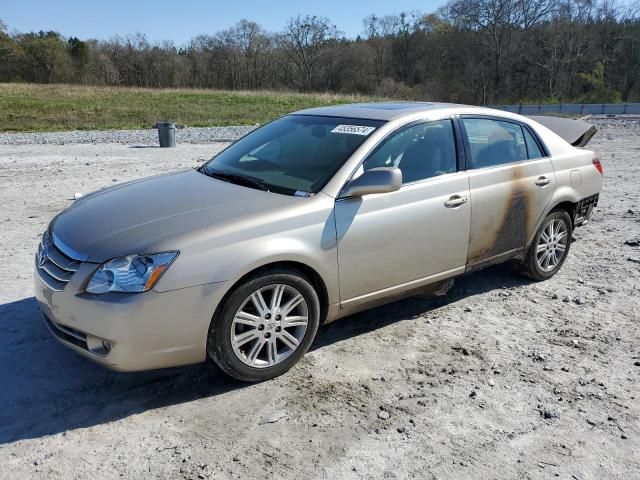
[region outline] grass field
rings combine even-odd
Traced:
[[[27,131],[94,130],[150,128],[158,120],[170,120],[189,126],[249,125],[264,122],[282,114],[304,108],[324,105],[372,100],[373,98],[353,95],[283,93],[262,91],[258,92],[178,89],[167,90],[115,87],[97,87],[65,85],[0,84],[0,131],[9,132]]]

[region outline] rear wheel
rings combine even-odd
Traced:
[[[520,271],[531,278],[540,281],[550,278],[559,271],[566,259],[570,248],[572,235],[572,223],[568,212],[558,210],[550,213],[546,218],[538,230],[523,262],[519,264]]]
[[[311,284],[297,272],[290,270],[279,270],[266,273],[248,280],[237,287],[226,299],[213,320],[209,332],[207,349],[209,355],[224,372],[237,379],[250,382],[266,380],[278,376],[290,369],[306,352],[314,338],[319,324],[320,307],[318,296]]]

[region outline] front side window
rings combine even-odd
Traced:
[[[375,120],[303,115],[289,115],[274,121],[252,132],[224,150],[199,169],[204,174],[249,186],[261,187],[265,190],[286,194],[304,195],[319,192],[344,163],[367,138],[385,122]]]
[[[364,162],[363,169],[367,170],[378,167],[396,167],[401,170],[404,184],[413,182],[457,171],[457,164],[456,147],[452,123],[449,119],[438,121],[422,123],[402,129],[389,135]]]
[[[471,168],[477,169],[526,160],[528,156],[522,128],[519,124],[509,122],[480,118],[462,118],[471,152]]]

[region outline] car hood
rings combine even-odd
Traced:
[[[51,228],[55,241],[62,244],[63,250],[94,262],[102,262],[117,256],[139,253],[154,253],[159,248],[179,250],[179,246],[172,245],[171,239],[198,230],[212,227],[221,223],[297,203],[302,198],[293,197],[267,192],[225,182],[209,177],[194,170],[189,170],[142,179],[114,186],[91,194],[78,200],[54,219]]]

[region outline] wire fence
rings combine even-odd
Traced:
[[[518,105],[498,105],[491,107],[493,108],[523,115],[550,114],[585,115],[593,114],[596,115],[610,115],[631,114],[640,115],[640,103],[625,103],[623,104],[549,104],[527,105],[522,104]]]

